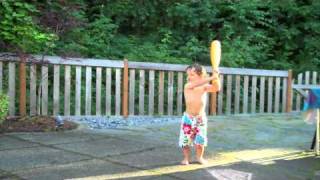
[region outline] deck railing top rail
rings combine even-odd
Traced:
[[[85,66],[117,68],[123,68],[125,63],[121,60],[98,59],[88,58],[67,58],[56,56],[45,56],[35,55],[26,59],[26,63],[43,64],[51,64],[68,65]],[[240,75],[261,76],[288,77],[288,71],[280,70],[264,70],[260,69],[238,68],[230,68],[222,67],[219,69],[221,74]],[[184,65],[164,63],[138,62],[130,61],[128,63],[128,68],[135,69],[159,70],[164,71],[177,71],[184,72],[187,66],[188,65]],[[16,61],[14,62],[20,61],[16,55],[12,54],[7,54],[2,53],[0,56],[0,61]],[[211,66],[205,66],[207,72],[211,73],[212,71]]]

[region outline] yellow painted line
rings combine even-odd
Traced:
[[[252,163],[255,163],[263,165],[267,165],[275,163],[275,160],[280,160],[295,159],[293,158],[299,159],[314,156],[314,153],[310,153],[296,150],[292,149],[259,149],[257,150],[245,150],[241,151],[220,153],[215,156],[208,159],[208,164],[204,165],[194,164],[186,165],[180,165],[166,166],[152,169],[144,170],[140,170],[132,172],[126,172],[122,173],[101,175],[97,176],[93,176],[78,178],[76,179],[83,180],[89,180],[93,179],[98,180],[102,179],[105,180],[119,179],[134,178],[146,176],[157,176],[176,173],[179,172],[195,171],[193,170],[203,169],[216,166],[221,166],[228,165],[236,163],[243,161],[248,161]]]

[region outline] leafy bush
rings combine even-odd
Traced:
[[[8,111],[8,106],[9,104],[8,100],[8,96],[1,94],[0,95],[0,124],[2,123],[4,119],[7,115]]]

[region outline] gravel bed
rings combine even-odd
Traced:
[[[109,129],[129,127],[139,127],[146,126],[163,124],[172,123],[176,123],[180,122],[181,117],[156,117],[137,116],[133,117],[129,117],[127,118],[119,117],[89,117],[75,118],[71,118],[71,120],[77,122],[85,124],[90,128],[93,129]]]

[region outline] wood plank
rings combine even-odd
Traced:
[[[97,67],[96,70],[96,115],[101,115],[101,91],[102,75],[102,69],[101,67]]]
[[[173,71],[169,71],[168,74],[168,98],[167,96],[168,100],[168,104],[167,108],[168,108],[167,110],[168,114],[166,115],[173,115],[173,99],[174,91],[173,93],[174,89],[173,90],[174,82],[174,73]]]
[[[277,77],[276,80],[275,95],[275,99],[274,104],[275,102],[274,107],[274,111],[275,113],[279,113],[280,99],[280,77]]]
[[[242,112],[244,113],[248,113],[248,92],[249,80],[249,76],[244,76],[244,83],[243,87],[244,85],[243,98],[243,108]]]
[[[148,113],[149,115],[153,115],[154,113],[154,88],[155,72],[154,70],[150,70],[149,73],[149,95],[148,99],[149,97],[149,102]]]
[[[260,77],[260,86],[259,101],[259,111],[260,113],[264,113],[264,108],[265,92],[265,77]]]
[[[86,82],[85,99],[85,115],[91,115],[91,102],[92,96],[91,92],[92,76],[92,67],[87,66],[86,69]]]
[[[283,78],[282,87],[282,112],[286,112],[287,95],[287,78]]]
[[[9,77],[8,82],[9,86],[8,88],[9,104],[9,115],[11,116],[15,115],[15,76],[16,72],[15,68],[15,63],[11,62],[10,62],[8,66],[9,66],[9,75],[8,73]]]
[[[81,115],[81,78],[82,80],[81,75],[81,68],[82,70],[81,66],[76,66],[76,78],[75,87],[76,85],[75,90],[76,90],[75,95],[75,115]]]
[[[0,62],[0,95],[3,91],[3,62]]]
[[[257,85],[257,77],[255,76],[252,77],[252,81],[251,96],[251,113],[256,113],[256,101]]]
[[[297,93],[296,94],[296,111],[300,111],[301,107],[301,95]],[[302,84],[302,81],[303,75],[301,72],[298,76],[298,84]]]
[[[36,65],[32,64],[34,65],[30,65],[30,115],[32,116],[37,114],[37,110],[36,106],[37,100],[37,92],[36,94],[37,90],[36,88],[37,84],[37,74]]]
[[[312,73],[312,84],[317,84],[317,73],[318,72],[314,71]]]
[[[268,98],[267,107],[267,111],[268,113],[272,113],[272,109],[273,95],[273,77],[269,77],[268,80]]]
[[[205,94],[206,103],[205,110],[206,114],[209,114],[210,102],[210,96],[211,92],[210,94],[208,93]]]
[[[121,114],[121,69],[116,69],[116,82],[115,97],[116,100],[115,105],[116,109],[115,110],[115,115],[120,116]]]
[[[305,84],[310,84],[310,71],[306,71],[305,74]]]
[[[71,66],[67,65],[65,65],[65,83],[64,88],[65,86],[64,97],[64,114],[65,116],[69,116],[70,114],[70,97],[71,81]]]
[[[44,65],[40,68],[42,69],[42,74],[41,78],[42,84],[41,82],[42,86],[40,87],[42,87],[41,91],[42,91],[41,107],[42,113],[40,114],[44,115],[48,115],[48,66]]]
[[[159,115],[163,115],[164,111],[162,110],[164,110],[163,105],[164,107],[164,73],[165,72],[161,71],[159,73],[159,93],[158,98],[159,96],[158,105],[158,111]]]
[[[178,72],[178,80],[177,95],[177,111],[178,115],[182,115],[183,111],[182,103],[183,101],[183,82],[184,84],[183,79],[183,74],[182,72]]]
[[[286,111],[287,113],[292,111],[292,103],[293,99],[292,84],[294,84],[292,80],[292,70],[288,70],[287,86],[287,96],[286,107]]]
[[[234,112],[235,114],[239,114],[240,97],[240,75],[236,75],[236,79],[235,90],[235,100],[234,104],[235,102]]]
[[[123,88],[122,95],[122,114],[124,118],[127,118],[128,116],[128,83],[129,85],[128,79],[129,73],[128,64],[128,60],[126,59],[124,59],[123,64],[124,62],[123,75],[123,86],[122,90]]]
[[[44,56],[45,62],[50,64],[73,65],[85,66],[100,67],[106,67],[123,68],[123,64],[122,60],[95,59],[91,58],[66,58],[54,56]],[[221,74],[238,75],[259,76],[288,77],[288,71],[274,70],[253,69],[243,68],[228,68],[220,67],[219,70]],[[142,69],[154,70],[169,71],[177,71],[184,72],[187,66],[187,65],[172,64],[164,63],[159,63],[137,62],[133,62],[129,61],[129,68]],[[27,59],[27,62],[42,63],[43,56],[33,55],[33,59]],[[0,59],[0,61],[19,61],[18,57],[14,56],[6,55],[4,59]],[[205,66],[208,73],[212,73],[212,66]]]
[[[293,83],[292,88],[297,89],[307,89],[305,90],[309,89],[314,88],[319,88],[320,86],[320,85],[316,85],[308,84],[310,85],[302,84],[294,84]]]
[[[218,93],[218,114],[221,115],[223,114],[223,102],[224,86],[224,75],[222,74],[220,74],[220,78],[221,88],[219,92]]]
[[[54,65],[54,74],[53,91],[53,115],[59,115],[60,109],[60,94],[59,96],[60,90],[60,65]]]
[[[130,69],[130,73],[129,90],[129,115],[134,115],[135,109],[135,69]]]
[[[210,105],[207,105],[211,107],[210,108],[208,111],[209,111],[208,115],[210,112],[210,115],[216,115],[217,113],[217,92],[211,92],[213,93],[208,93],[208,104]],[[213,81],[212,82],[213,84]]]
[[[230,114],[231,113],[231,109],[232,95],[232,75],[227,75],[227,99],[226,110],[226,114]]]
[[[110,116],[112,111],[111,110],[111,100],[112,94],[111,94],[112,78],[112,73],[111,68],[106,68],[106,104],[105,109],[107,117],[108,116]]]
[[[145,94],[145,72],[144,70],[140,70],[139,73],[139,115],[144,115],[144,100],[145,96],[144,98]]]

